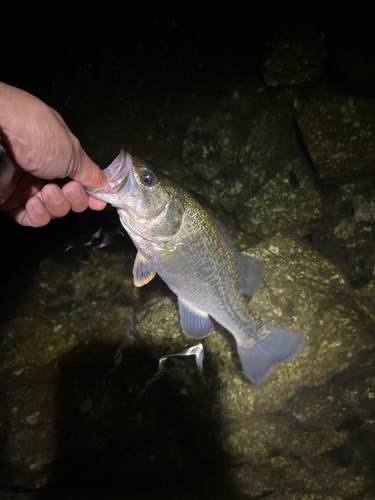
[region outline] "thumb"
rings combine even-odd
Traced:
[[[101,170],[97,164],[93,162],[79,145],[78,154],[75,155],[75,159],[72,171],[69,176],[73,180],[74,180],[87,187],[97,187],[101,185],[106,181],[106,177],[105,173]]]

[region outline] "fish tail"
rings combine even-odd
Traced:
[[[237,341],[237,348],[243,369],[247,377],[254,383],[259,383],[265,381],[271,373],[274,367],[278,364],[292,359],[301,354],[305,347],[306,343],[306,339],[301,335],[290,330],[286,330],[280,327],[264,323],[261,328],[263,332],[265,331],[269,332],[268,336],[253,347],[249,348],[242,347]]]

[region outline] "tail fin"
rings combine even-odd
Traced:
[[[265,381],[271,373],[274,367],[278,364],[292,359],[301,354],[304,349],[306,344],[306,340],[303,336],[292,331],[283,329],[283,328],[264,323],[263,326],[267,328],[270,332],[267,338],[252,348],[248,349],[244,348],[237,344],[238,354],[240,358],[242,366],[247,377],[254,383],[259,383]]]

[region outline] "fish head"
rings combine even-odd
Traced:
[[[176,191],[178,187],[166,177],[158,172],[146,162],[131,155],[122,150],[119,155],[104,171],[107,179],[102,186],[95,188],[84,188],[88,194],[109,203],[117,209],[122,223],[128,232],[152,240],[168,240],[177,233],[181,225],[183,213],[183,208]]]

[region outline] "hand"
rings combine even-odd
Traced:
[[[21,225],[36,227],[44,226],[53,218],[62,217],[70,211],[81,212],[88,207],[95,210],[102,210],[107,203],[88,196],[82,187],[99,187],[106,179],[105,174],[83,151],[78,140],[71,132],[60,115],[37,98],[23,91],[0,82],[0,210],[5,211]]]

